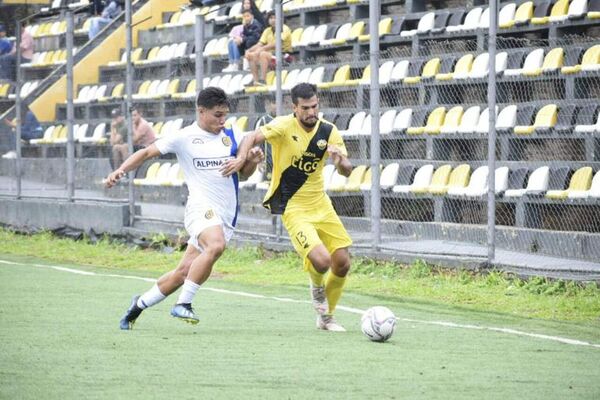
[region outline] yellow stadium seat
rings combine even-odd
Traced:
[[[391,17],[387,17],[379,21],[378,26],[378,31],[379,37],[383,36],[390,33],[391,32],[392,24],[393,21]],[[363,34],[358,37],[359,42],[365,42],[370,40],[370,34]]]
[[[134,185],[142,185],[154,180],[155,179],[157,174],[160,167],[160,162],[153,162],[155,163],[151,164],[146,173],[146,174],[145,178],[141,179],[134,179]]]
[[[402,80],[406,84],[413,84],[421,82],[421,80],[426,79],[430,79],[434,77],[438,73],[440,68],[441,62],[439,58],[433,58],[426,62],[423,68],[420,76],[407,77]]]
[[[499,26],[504,29],[513,27],[516,25],[521,25],[526,23],[533,17],[534,5],[532,1],[528,1],[523,3],[516,9],[514,19],[503,24]]]
[[[468,164],[461,164],[454,169],[450,174],[446,185],[434,185],[432,180],[432,184],[429,188],[429,193],[436,195],[442,195],[447,193],[450,188],[463,188],[467,186],[470,178],[471,168]]]
[[[350,65],[343,65],[337,69],[334,78],[331,82],[323,82],[318,84],[318,87],[325,89],[337,86],[344,86],[350,77]]]
[[[445,187],[448,183],[449,177],[452,170],[451,165],[447,164],[441,166],[436,169],[432,176],[430,185],[428,186],[411,188],[410,192],[417,194],[425,194],[430,192],[430,190],[435,190],[439,187]]]
[[[436,134],[440,133],[441,127],[444,121],[446,112],[445,108],[442,106],[434,109],[429,115],[426,122],[426,126],[414,127],[409,127],[405,133],[412,135],[416,135],[425,133],[432,134]]]
[[[581,64],[576,65],[572,66],[566,66],[561,68],[561,72],[565,74],[569,74],[578,73],[587,68],[594,68],[594,66],[598,66],[600,63],[600,44],[591,47],[586,50],[582,58]]]
[[[546,24],[550,22],[550,17],[558,17],[562,16],[567,15],[568,11],[569,4],[569,0],[558,0],[554,5],[551,10],[550,16],[542,17],[535,17],[531,19],[531,23],[535,25]]]
[[[454,67],[454,73],[445,73],[441,74],[439,73],[435,75],[435,80],[449,80],[454,78],[454,74],[460,74],[462,75],[470,73],[474,59],[473,54],[466,54],[459,59],[456,63]]]
[[[357,191],[360,189],[360,185],[364,178],[367,169],[367,165],[359,165],[353,169],[345,185],[341,190],[344,191]]]
[[[304,31],[304,28],[300,27],[293,30],[291,36],[292,46],[295,47],[299,44],[300,44],[303,31]]]
[[[538,76],[543,73],[547,73],[557,71],[563,66],[564,58],[564,50],[561,48],[554,48],[547,53],[545,57],[541,68],[534,69],[530,70],[524,70],[522,75],[529,76]]]
[[[570,191],[586,191],[590,189],[592,180],[593,173],[591,167],[582,167],[576,171],[571,178],[569,186],[566,190],[551,190],[546,193],[546,197],[552,199],[564,199],[568,197]]]
[[[536,129],[541,128],[551,128],[555,126],[557,121],[557,117],[558,111],[557,105],[553,104],[550,104],[543,107],[539,110],[537,114],[533,125],[529,126],[515,126],[514,131],[515,134],[532,134]]]

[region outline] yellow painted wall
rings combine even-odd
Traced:
[[[74,91],[80,84],[97,84],[99,77],[99,66],[108,64],[109,61],[116,61],[120,59],[119,50],[125,47],[125,26],[123,24],[109,35],[105,40],[74,66]],[[137,46],[138,31],[148,29],[162,23],[162,12],[177,11],[181,6],[190,2],[186,0],[150,0],[132,16],[133,26],[133,47]],[[31,103],[30,108],[40,121],[48,122],[56,119],[56,105],[66,101],[66,75],[64,75],[41,95]],[[78,93],[74,93],[75,98]]]

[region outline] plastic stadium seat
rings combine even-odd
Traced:
[[[535,74],[535,71],[541,70],[543,62],[544,56],[544,50],[541,48],[532,51],[527,55],[523,63],[522,68],[512,69],[506,69],[503,74],[506,76],[525,75],[529,73]]]
[[[584,107],[579,111],[577,119],[578,124],[575,127],[574,131],[578,133],[587,133],[600,132],[600,112],[597,112],[597,105],[589,105],[591,106]],[[595,121],[595,123],[591,122]]]
[[[391,133],[394,127],[394,123],[397,113],[396,109],[392,109],[384,112],[381,116],[379,122],[379,130],[381,135],[385,135]]]
[[[336,170],[334,170],[328,187],[327,190],[334,192],[336,192],[343,191],[345,186],[348,179],[348,178],[342,175]]]
[[[496,122],[496,130],[499,132],[508,132],[512,130],[516,124],[517,118],[517,105],[508,105],[499,112]]]
[[[355,135],[360,134],[364,121],[366,117],[366,113],[364,111],[360,111],[354,115],[350,120],[347,130],[340,130],[340,135]]]
[[[566,15],[560,16],[554,18],[550,17],[550,22],[562,22],[567,20],[574,20],[581,19],[585,17],[587,12],[587,0],[572,0],[570,4]]]
[[[569,192],[568,197],[571,198],[600,198],[600,170],[595,173],[595,174],[592,180],[590,187],[588,191],[573,191]]]
[[[541,131],[546,130],[553,128],[557,121],[557,113],[558,107],[554,104],[550,104],[542,107],[538,112],[535,118],[534,124],[529,126],[519,125],[515,126],[514,131],[515,134],[530,134]]]
[[[526,168],[517,168],[517,169],[509,171],[506,188],[504,193],[509,190],[516,189],[524,189],[528,175],[529,170]]]
[[[564,50],[561,48],[554,48],[546,54],[545,58],[540,68],[534,69],[536,68],[523,71],[523,75],[530,76],[537,76],[543,73],[551,73],[559,71],[562,68],[564,60]]]
[[[430,134],[439,134],[446,115],[446,109],[443,107],[438,107],[432,110],[427,119],[425,126],[416,127],[412,127],[407,129],[407,134],[421,134],[425,133]]]
[[[482,13],[479,22],[476,28],[488,30],[490,26],[490,13],[489,8],[486,8]]]
[[[439,27],[437,23],[437,17],[436,19],[436,23],[434,23],[434,28],[432,29],[432,33],[442,33],[446,31],[447,27],[451,26],[455,26],[462,25],[465,15],[465,11],[461,9],[452,12],[447,19],[443,26],[444,27]]]
[[[335,34],[334,38],[325,40],[320,44],[325,45],[332,45],[341,44],[345,43],[348,38],[349,38],[350,32],[352,28],[352,23],[348,22],[341,25],[337,30]]]
[[[454,69],[452,73],[440,73],[435,76],[435,80],[445,80],[456,79],[467,78],[471,70],[473,64],[474,56],[471,54],[466,54],[459,59],[454,66]]]
[[[509,26],[512,26],[511,23],[514,24],[516,9],[517,8],[515,3],[510,3],[503,6],[500,10],[498,16],[498,26],[501,28]]]
[[[462,191],[468,184],[470,179],[471,171],[471,167],[467,164],[461,164],[454,169],[451,173],[448,180],[448,184],[444,187],[430,187],[430,193],[437,195],[446,194],[450,190],[457,190]]]
[[[389,83],[392,78],[392,72],[396,63],[392,60],[391,60],[382,64],[379,68],[379,84],[381,85],[385,85]]]
[[[575,193],[575,197],[580,196],[584,193],[581,192],[586,192],[590,189],[591,185],[592,177],[593,172],[591,167],[582,167],[576,171],[572,176],[568,188],[565,190],[550,190],[546,193],[546,197],[552,199],[564,199],[568,197],[571,192]]]
[[[469,179],[468,183],[465,187],[457,186],[449,187],[447,194],[454,196],[464,196],[477,197],[482,195],[482,193],[486,193],[487,189],[488,167],[486,166],[480,166],[474,170]]]
[[[439,191],[444,191],[447,185],[452,169],[451,165],[447,164],[441,166],[436,169],[431,178],[431,181],[429,185],[425,187],[412,187],[411,192],[416,194],[435,193]]]
[[[471,133],[475,132],[479,119],[480,115],[480,106],[472,106],[466,110],[463,114],[459,125],[456,132],[461,133]]]
[[[312,37],[317,27],[312,25],[310,26],[305,27],[300,38],[299,42],[294,45],[294,47],[305,47],[309,45],[312,41]]]
[[[406,108],[397,113],[396,118],[395,116],[393,127],[393,131],[400,132],[398,133],[403,133],[411,126],[413,109],[409,108]]]
[[[372,118],[370,113],[367,113],[364,120],[360,130],[355,134],[362,135],[371,135],[372,132],[371,125]]]
[[[401,81],[407,76],[409,68],[409,61],[407,60],[401,60],[396,63],[393,68],[391,74],[390,80],[393,81]]]
[[[588,1],[587,10],[588,8],[587,17],[589,19],[600,19],[600,0],[590,0]]]
[[[384,168],[381,173],[380,178],[380,190],[387,190],[393,187],[397,183],[398,175],[401,166],[397,163],[391,163]]]
[[[471,30],[475,29],[478,27],[482,13],[483,13],[483,8],[477,7],[470,10],[467,14],[462,24],[449,26],[446,29],[447,32],[453,32]]]
[[[496,169],[495,174],[495,194],[500,195],[504,193],[508,186],[509,167],[504,166]]]
[[[412,178],[412,183],[408,184],[404,182],[398,182],[399,184],[393,186],[392,191],[395,193],[407,193],[411,192],[416,189],[418,191],[422,193],[426,192],[426,188],[430,185],[433,173],[434,168],[432,164],[428,164],[420,167],[415,174],[413,180]],[[400,174],[399,176],[399,181],[400,181]]]
[[[537,194],[542,193],[546,191],[548,187],[550,173],[549,175],[550,170],[548,166],[543,166],[534,170],[530,175],[528,179],[527,184],[525,188],[519,188],[506,190],[504,194],[505,197],[520,197],[526,194]]]
[[[324,69],[323,65],[312,70],[308,78],[309,83],[317,85],[323,82],[324,75],[325,71],[325,67]]]
[[[475,171],[472,175],[468,187],[464,190],[463,195],[469,197],[480,197],[486,195],[488,190],[488,176],[489,172],[487,166],[482,166]],[[504,167],[500,167],[495,170],[495,194],[498,195],[504,193],[507,187],[509,170],[505,165]]]
[[[436,57],[427,61],[424,65],[421,72],[420,76],[410,76],[403,79],[404,84],[413,84],[421,82],[421,80],[432,79],[439,72],[441,59]]]
[[[381,19],[378,24],[378,33],[379,37],[381,37],[390,34],[392,26],[393,20],[390,16],[385,18]],[[358,37],[359,42],[366,42],[370,40],[370,34],[363,34]]]
[[[531,21],[532,24],[537,25],[546,24],[552,21],[560,21],[562,17],[567,15],[569,3],[569,0],[558,0],[552,7],[549,16],[545,16],[539,17],[537,15],[532,18]],[[536,10],[537,12],[537,6]]]
[[[401,37],[410,37],[415,35],[418,33],[422,34],[431,31],[434,27],[435,17],[435,13],[431,12],[422,16],[419,21],[416,29],[405,31],[401,31],[400,34]]]
[[[140,178],[134,179],[134,184],[137,185],[144,185],[148,183],[148,182],[152,182],[156,177],[157,174],[160,167],[161,166],[159,162],[153,162],[149,167],[146,172],[145,178]]]
[[[532,1],[528,1],[519,5],[511,19],[503,20],[499,20],[499,28],[512,28],[515,26],[520,26],[525,24],[529,22],[533,15],[534,6]]]
[[[331,82],[324,82],[318,85],[319,88],[327,89],[332,87],[341,86],[345,85],[350,78],[350,65],[343,65],[337,69]]]
[[[440,133],[456,133],[460,125],[463,114],[463,106],[455,106],[450,109],[446,114],[444,121],[440,129]]]
[[[578,73],[582,71],[595,71],[600,70],[600,44],[591,47],[586,50],[582,57],[581,64],[570,66],[566,66],[561,69],[561,73],[568,74]]]
[[[489,133],[489,109],[485,108],[481,113],[478,119],[477,126],[476,124],[475,132],[481,134],[485,134]],[[497,118],[497,114],[496,112],[496,116]]]
[[[369,191],[371,190],[372,180],[372,168],[368,168],[365,173],[363,179],[360,184],[359,189],[361,191]],[[351,191],[356,191],[353,186]],[[381,166],[379,167],[380,171],[381,171]],[[349,190],[351,189],[346,189]]]
[[[58,127],[57,126],[51,125],[46,128],[42,137],[43,138],[35,139],[30,139],[29,143],[32,144],[36,144],[45,143],[50,141],[53,135],[54,130]]]

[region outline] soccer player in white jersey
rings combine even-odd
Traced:
[[[165,135],[149,146],[134,153],[117,169],[106,178],[106,187],[111,187],[128,172],[139,167],[144,161],[162,154],[175,153],[182,169],[189,191],[184,220],[186,229],[190,236],[187,248],[177,268],[161,276],[152,288],[140,296],[135,296],[128,310],[120,322],[120,329],[129,330],[143,310],[158,303],[182,286],[181,294],[171,312],[172,316],[193,324],[200,322],[192,308],[192,301],[197,290],[208,279],[214,264],[222,254],[235,228],[238,210],[238,172],[246,178],[251,175],[265,156],[258,147],[245,154],[236,154],[244,135],[223,127],[230,107],[224,90],[209,86],[200,92],[196,100],[197,122],[179,131]]]

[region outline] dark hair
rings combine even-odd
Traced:
[[[196,106],[211,109],[217,106],[223,106],[230,107],[229,100],[225,92],[221,88],[215,87],[207,87],[199,92],[196,101]]]
[[[296,85],[291,89],[291,98],[294,105],[298,105],[298,99],[300,98],[305,99],[309,99],[317,95],[317,86],[313,84],[307,83],[300,83]]]
[[[252,9],[246,9],[242,11],[242,15],[248,13],[252,15],[254,15]]]
[[[272,10],[267,13],[266,17],[267,23],[270,18],[275,16],[275,11]]]

